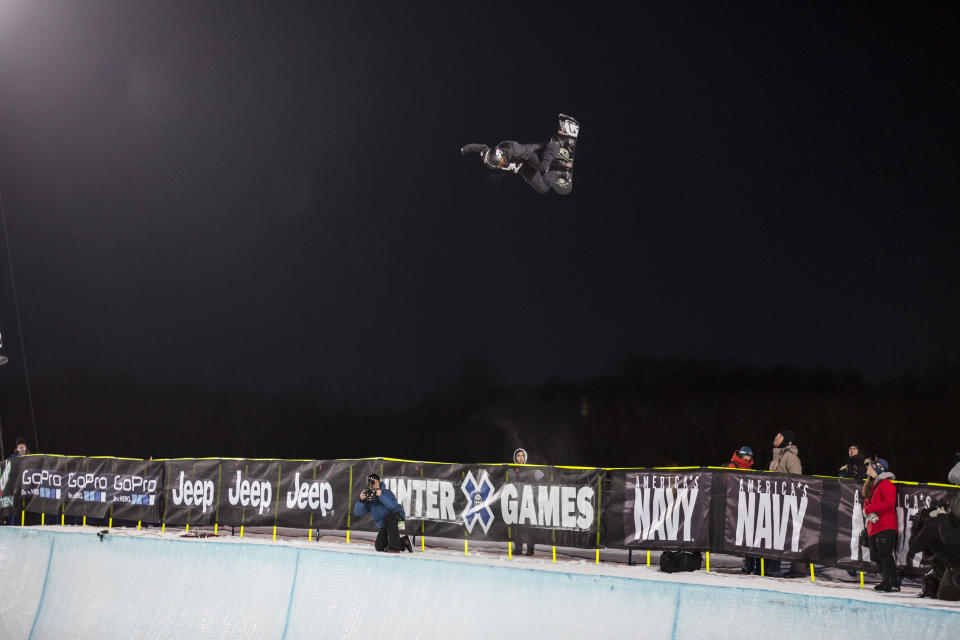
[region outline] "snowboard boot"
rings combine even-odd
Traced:
[[[527,556],[533,556],[534,554],[534,545],[528,543],[527,546],[527,550],[525,554]]]
[[[402,542],[407,552],[413,553],[413,546],[411,541],[408,536],[403,536]]]
[[[882,582],[877,585],[874,588],[875,591],[888,593],[893,592],[900,592],[900,588],[898,585]]]

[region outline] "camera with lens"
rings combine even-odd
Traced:
[[[366,502],[370,502],[377,498],[377,490],[373,488],[367,488],[362,491],[361,497],[362,501]]]

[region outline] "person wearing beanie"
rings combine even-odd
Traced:
[[[795,443],[795,434],[790,430],[779,430],[773,441],[772,456],[768,471],[789,474],[802,474],[802,464],[798,454],[798,448]],[[804,563],[800,561],[792,562],[786,577],[797,577],[804,574]],[[780,569],[780,560],[768,560],[767,565],[767,573],[776,574]]]
[[[10,456],[10,458],[13,458],[30,454],[25,438],[21,437],[17,437],[16,442],[16,447],[14,451]]]
[[[781,430],[776,435],[773,442],[772,459],[769,467],[769,471],[773,472],[793,474],[802,474],[802,464],[798,454],[798,449],[795,443],[795,437],[793,432],[789,430]]]
[[[960,450],[954,455],[954,461],[955,463],[951,470],[948,473],[948,481],[952,484],[956,485],[960,485]]]
[[[531,484],[540,480],[544,474],[538,469],[531,469],[525,466],[530,464],[527,451],[523,448],[517,448],[513,454],[512,465],[508,466],[507,473],[508,481],[514,484]],[[532,557],[535,553],[534,532],[529,527],[516,524],[510,528],[514,538],[513,547],[515,553],[522,556],[524,544],[526,544],[526,555]]]
[[[728,468],[743,469],[748,469],[752,468],[754,461],[752,448],[748,446],[743,446],[734,452],[728,464],[724,465]]]
[[[855,444],[851,444],[848,448],[848,460],[838,471],[838,478],[849,478],[861,481],[866,478],[866,466],[864,457],[859,446]]]
[[[863,513],[867,528],[868,542],[871,557],[878,565],[881,575],[881,583],[874,587],[875,591],[888,592],[900,592],[894,553],[897,536],[897,519],[895,511],[896,501],[896,489],[892,481],[896,477],[889,470],[889,464],[884,458],[877,458],[868,465],[866,471],[868,478],[863,489],[864,501]]]
[[[744,445],[734,452],[729,462],[724,466],[727,468],[742,469],[740,470],[751,469],[754,463],[753,452],[751,447]],[[742,573],[760,575],[760,558],[757,556],[744,556],[743,561]]]

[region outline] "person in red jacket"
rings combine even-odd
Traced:
[[[747,446],[742,446],[740,449],[734,452],[729,462],[725,467],[739,469],[750,469],[753,465],[753,452],[751,447]]]
[[[885,459],[877,458],[869,463],[867,470],[868,479],[864,486],[864,506],[863,511],[866,524],[871,557],[879,565],[882,581],[873,589],[883,592],[900,592],[894,554],[897,538],[897,520],[895,511],[896,499],[896,489],[892,481],[896,477],[888,470],[889,464]]]

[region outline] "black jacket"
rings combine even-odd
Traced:
[[[864,456],[858,455],[848,459],[847,463],[840,468],[838,473],[838,477],[843,478],[850,478],[858,480],[863,480],[867,477],[866,472],[866,465],[864,462]]]
[[[914,535],[910,537],[908,555],[912,556],[925,551],[931,552],[940,560],[950,566],[960,568],[960,525],[952,514],[944,514],[931,519]]]

